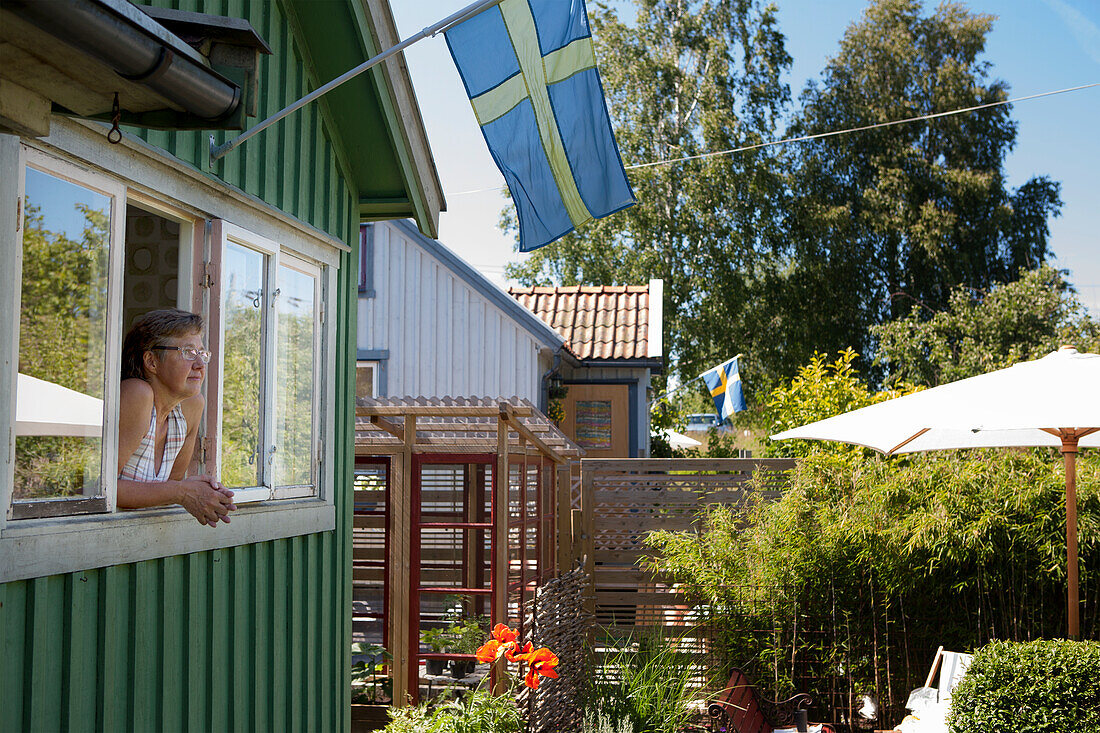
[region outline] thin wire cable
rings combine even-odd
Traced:
[[[875,129],[946,117],[1039,98],[1092,88],[1100,86],[1100,82],[1063,89],[953,110],[857,127],[761,143],[730,149],[657,161],[627,165],[625,170],[634,170],[738,153],[762,148],[837,136]],[[503,190],[504,185],[444,194],[448,197]]]
[[[725,155],[773,146],[797,142],[802,142],[870,130],[951,116],[1043,97],[1051,96],[1100,86],[1100,82],[1085,85],[974,106],[953,110],[845,129],[761,143],[720,151],[716,151],[690,156],[625,166],[626,170],[632,170]]]

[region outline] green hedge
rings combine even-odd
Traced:
[[[993,642],[977,652],[970,668],[953,693],[948,723],[951,733],[987,733],[992,730],[1019,733],[1077,733],[1100,730],[1100,643],[1047,640],[1023,643]]]

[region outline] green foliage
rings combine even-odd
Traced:
[[[448,651],[463,654],[473,654],[485,641],[488,635],[488,622],[486,616],[480,616],[476,618],[455,619],[447,626],[443,628],[434,627],[421,630],[420,635],[421,642],[428,646],[435,652]]]
[[[760,307],[758,270],[774,267],[772,253],[780,244],[778,224],[785,188],[777,149],[763,149],[736,156],[720,156],[679,164],[636,169],[629,172],[639,205],[586,226],[507,269],[507,276],[527,284],[620,284],[665,279],[664,315],[669,352],[679,354],[681,373],[697,373],[729,357],[730,343],[747,352],[746,344],[768,338],[758,326],[768,318]],[[700,1],[635,0],[635,18],[622,20],[612,9],[590,6],[593,35],[617,141],[626,164],[666,160],[775,139],[780,117],[790,98],[782,77],[791,63],[776,25],[775,8],[757,0]],[[504,227],[515,230],[514,214],[505,214]]]
[[[953,692],[948,722],[951,733],[985,733],[989,731],[1013,731],[1019,733],[1072,733],[1100,729],[1100,643],[1053,640],[1043,640],[1027,643],[995,642],[978,650],[968,671]]]
[[[871,328],[879,343],[878,361],[884,363],[890,381],[902,380],[933,386],[999,369],[1021,361],[1039,358],[1065,344],[1077,345],[1080,351],[1100,351],[1100,324],[1090,318],[1061,273],[1045,266],[1029,272],[1021,271],[1019,279],[986,292],[960,287],[951,293],[947,309],[931,314],[917,306],[904,318]]]
[[[1064,483],[1056,453],[1047,449],[921,453],[904,460],[817,454],[801,459],[791,475],[791,487],[779,501],[754,503],[745,514],[723,506],[707,509],[698,532],[658,532],[649,537],[656,567],[684,584],[725,636],[725,665],[746,667],[753,678],[779,680],[775,694],[789,693],[794,659],[812,660],[822,680],[843,672],[869,690],[890,671],[895,696],[917,686],[936,644],[966,650],[994,637],[1027,639],[1064,633],[1065,577]],[[1100,592],[1100,457],[1086,451],[1078,460],[1079,551],[1083,596]],[[769,635],[743,633],[744,629],[773,629]],[[813,633],[825,634],[830,642],[822,646]],[[1084,618],[1084,633],[1096,621]]]
[[[952,289],[960,286],[985,292],[1043,264],[1050,257],[1048,221],[1060,211],[1059,184],[1039,175],[1010,190],[1003,164],[1017,131],[1008,105],[981,111],[814,141],[629,171],[640,204],[582,229],[509,268],[506,275],[528,285],[619,284],[663,277],[669,352],[681,377],[696,374],[728,357],[731,347],[746,354],[742,372],[749,402],[787,379],[816,352],[831,353],[850,346],[868,357],[876,345],[869,327],[907,316],[914,302],[934,311],[946,309]],[[982,54],[993,19],[948,2],[926,15],[921,0],[872,0],[862,18],[848,28],[818,81],[808,85],[789,130],[780,131],[781,121],[790,111],[789,91],[781,80],[791,63],[772,7],[759,2],[634,0],[637,18],[629,24],[607,9],[592,13],[592,26],[617,140],[627,163],[659,161],[736,148],[781,137],[839,130],[1006,100],[1009,87],[994,77]],[[504,228],[514,228],[514,215],[504,214]]]
[[[451,641],[449,648],[456,653],[467,654],[473,654],[486,640],[488,636],[488,623],[484,616],[479,618],[466,618],[450,626],[446,631]]]
[[[1044,177],[1033,178],[1014,191],[1009,191],[1002,163],[1015,142],[1016,128],[1009,106],[819,140],[800,146],[792,174],[794,196],[788,221],[791,265],[781,287],[781,328],[772,336],[786,345],[787,358],[802,364],[814,349],[829,351],[851,346],[862,353],[871,353],[868,327],[908,315],[913,302],[936,311],[946,308],[951,290],[959,285],[986,291],[1015,277],[1020,268],[1034,269],[1048,259],[1048,220],[1060,210],[1059,185]],[[856,127],[1005,100],[1009,94],[1006,82],[990,78],[991,65],[981,58],[994,17],[970,13],[963,5],[944,3],[925,16],[922,0],[874,0],[841,39],[839,52],[827,64],[820,83],[812,82],[802,94],[802,108],[791,132],[809,134]]]
[[[451,639],[450,635],[446,633],[446,629],[435,627],[420,630],[420,641],[427,646],[434,652],[439,653],[447,649]]]
[[[920,684],[936,645],[966,650],[993,638],[1030,639],[1064,633],[1066,568],[1064,475],[1057,452],[1049,449],[994,449],[920,454],[888,459],[858,449],[830,448],[808,443],[789,452],[801,458],[789,475],[789,487],[780,499],[752,503],[743,510],[718,506],[707,508],[697,531],[653,533],[649,538],[655,569],[670,574],[698,599],[698,609],[717,630],[721,665],[744,667],[752,678],[773,681],[775,696],[791,692],[797,660],[813,669],[821,688],[808,690],[820,698],[838,685],[875,691],[887,705]],[[875,402],[887,395],[870,391],[852,370],[854,354],[846,351],[831,365],[817,355],[790,385],[775,392],[768,407],[775,431]],[[1078,525],[1082,597],[1100,593],[1100,455],[1086,450],[1078,458]],[[1086,613],[1081,621],[1085,636],[1096,633],[1097,617]]]
[[[521,716],[514,700],[508,695],[494,696],[485,690],[474,690],[457,699],[449,700],[433,706],[425,704],[390,710],[391,721],[384,730],[388,733],[519,733],[523,728]]]
[[[765,410],[765,419],[771,426],[771,432],[780,432],[913,392],[912,386],[901,384],[897,390],[873,392],[861,381],[853,364],[858,356],[852,349],[839,352],[837,359],[829,364],[823,354],[815,353],[809,363],[800,368],[796,377],[786,386],[776,388],[771,394]],[[765,446],[765,456],[796,457],[824,453],[856,457],[870,453],[865,449],[847,444],[822,441],[789,440],[770,442]]]
[[[626,639],[610,650],[589,692],[589,699],[586,704],[586,730],[607,730],[619,733],[678,733],[694,714],[690,704],[695,697],[693,682],[697,673],[694,653],[678,650],[674,640],[666,639],[658,634]]]
[[[366,659],[354,662],[351,669],[351,680],[353,692],[352,699],[353,703],[364,703],[387,702],[392,699],[392,678],[384,672],[386,665],[386,659],[390,656],[382,645],[360,643],[352,643],[352,655],[366,655]]]

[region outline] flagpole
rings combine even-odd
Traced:
[[[351,79],[403,50],[414,43],[427,37],[433,36],[491,7],[499,4],[503,0],[479,0],[444,19],[424,29],[369,59],[269,117],[232,140],[217,147],[213,134],[210,138],[210,163],[212,164],[258,133],[314,100]]]
[[[702,378],[702,374],[686,382],[685,382],[670,390],[667,390],[651,400],[647,403],[647,407],[651,406],[666,397],[679,391],[688,385]]]
[[[686,386],[702,378],[707,372],[712,370],[708,370],[692,379],[687,381],[670,390],[668,390],[654,398],[647,403],[647,408],[651,406],[660,400],[668,396],[677,392]],[[734,360],[738,360],[743,357],[743,353],[738,353],[736,356],[721,363],[719,366]]]

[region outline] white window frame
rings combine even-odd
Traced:
[[[284,249],[276,242],[225,220],[214,220],[212,228],[214,245],[220,249],[217,261],[224,267],[227,247],[232,243],[265,255],[265,273],[266,291],[262,295],[264,322],[260,346],[263,356],[264,372],[261,377],[261,442],[263,454],[260,469],[261,483],[254,487],[233,488],[236,504],[313,496],[317,494],[318,459],[322,442],[319,427],[324,414],[320,409],[319,360],[313,361],[313,435],[311,439],[311,486],[274,486],[273,467],[275,452],[275,416],[277,412],[276,368],[277,358],[275,351],[278,328],[277,299],[278,277],[281,267],[288,267],[313,278],[315,306],[314,354],[322,354],[323,304],[322,267]],[[224,319],[219,319],[216,378],[219,395],[224,393]],[[217,447],[222,446],[222,399],[214,400],[212,416]],[[219,312],[224,311],[225,291],[219,287],[217,293]],[[220,479],[220,460],[215,470]]]
[[[296,498],[316,495],[324,442],[320,428],[324,415],[324,403],[321,398],[321,375],[319,360],[313,359],[312,364],[312,390],[311,403],[313,432],[311,436],[310,484],[278,486],[272,480],[272,499]],[[313,335],[312,354],[322,354],[322,339],[324,324],[324,305],[323,272],[320,266],[290,252],[282,251],[276,268],[285,267],[312,278],[315,315]],[[278,407],[277,391],[272,389],[270,414],[273,423]],[[271,333],[277,336],[278,322],[277,309],[273,308],[275,315]],[[273,374],[277,364],[277,356],[273,351],[271,360]],[[279,281],[276,276],[276,288]],[[274,426],[272,436],[274,440]]]
[[[16,220],[17,202],[21,211],[24,156],[60,161],[69,174],[109,180],[122,192],[113,202],[109,302],[108,379],[105,388],[104,481],[110,500],[108,513],[8,520],[13,480],[16,360],[0,358],[0,435],[0,495],[0,583],[335,530],[334,452],[335,418],[330,406],[336,399],[334,380],[317,380],[321,409],[314,428],[322,440],[312,496],[247,503],[232,515],[232,523],[213,528],[202,527],[178,505],[133,511],[114,511],[120,350],[124,232],[114,233],[115,227],[124,227],[126,202],[193,222],[194,286],[190,286],[192,308],[205,301],[213,310],[212,293],[201,281],[208,274],[213,246],[211,222],[228,218],[273,242],[280,241],[282,251],[317,264],[320,314],[316,367],[322,375],[336,371],[336,323],[323,315],[335,305],[340,254],[348,245],[254,198],[250,197],[140,141],[126,138],[116,146],[105,144],[100,126],[54,117],[49,137],[34,141],[0,133],[0,170],[18,175],[0,175],[0,266],[6,274],[0,280],[0,313],[15,314],[0,316],[0,346],[17,348],[21,282],[22,228]]]
[[[22,284],[22,265],[25,206],[26,170],[30,168],[110,198],[111,223],[108,246],[107,302],[105,344],[105,374],[100,465],[101,490],[93,498],[104,498],[105,502],[90,513],[113,512],[116,504],[119,381],[109,375],[119,374],[121,343],[120,331],[122,274],[125,229],[125,190],[121,183],[69,162],[20,144],[18,159],[15,246],[12,251],[3,250],[4,271],[12,273],[5,283],[13,292],[3,300],[12,305],[10,330],[3,342],[4,350],[16,357],[10,360],[9,395],[11,416],[8,433],[7,460],[3,463],[0,499],[3,503],[0,529],[17,520],[13,518],[15,506],[13,502],[15,455],[14,416],[19,347],[19,319]],[[80,510],[64,511],[66,503],[93,496],[51,499],[33,503],[55,507],[65,517],[75,516]]]
[[[358,368],[371,367],[371,397],[379,397],[379,370],[381,365],[379,361],[373,360],[363,360],[361,359],[356,361],[356,377],[358,377]],[[359,398],[358,392],[355,398]]]

